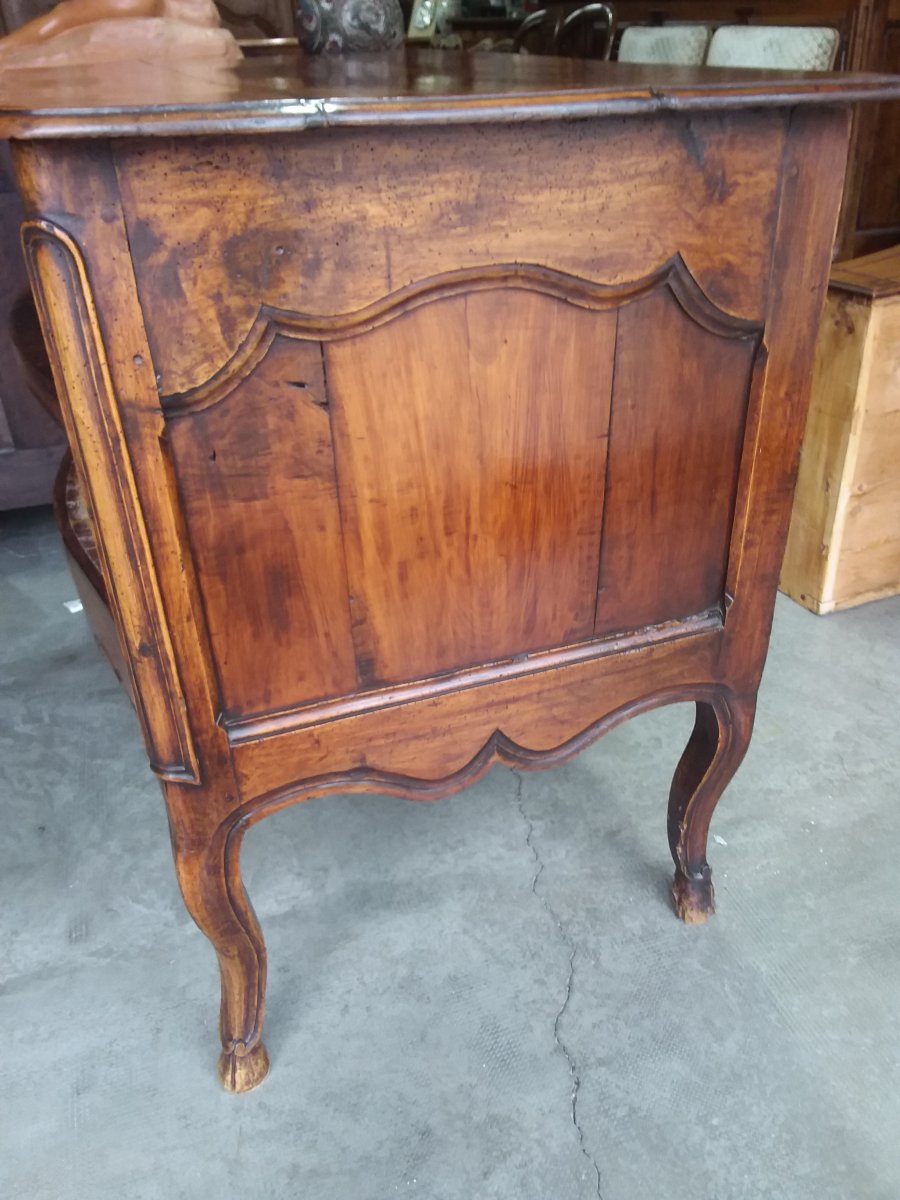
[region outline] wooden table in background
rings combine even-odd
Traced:
[[[705,843],[712,810],[747,749],[767,646],[842,182],[852,102],[898,95],[900,80],[654,69],[563,60],[409,51],[357,59],[255,58],[232,73],[188,65],[31,73],[0,95],[0,136],[9,136],[26,209],[25,250],[76,464],[95,519],[96,553],[153,770],[164,784],[178,878],[189,911],[217,949],[222,975],[220,1078],[237,1091],[263,1079],[264,942],[240,879],[239,850],[244,832],[263,816],[308,797],[357,789],[431,800],[469,784],[498,761],[527,770],[564,761],[625,718],[677,700],[696,704],[696,726],[675,773],[667,812],[677,912],[694,922],[713,910]],[[95,595],[89,607],[100,633],[105,611]]]

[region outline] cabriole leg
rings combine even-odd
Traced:
[[[223,1087],[232,1092],[248,1091],[262,1082],[269,1069],[268,1055],[261,1040],[266,980],[266,951],[261,931],[241,880],[239,854],[244,827],[239,823],[221,826],[202,845],[191,844],[173,827],[173,846],[177,876],[185,903],[196,924],[212,943],[218,956],[221,979],[220,1033],[223,1048],[217,1069]]]
[[[703,923],[714,911],[714,890],[706,853],[709,824],[717,802],[746,754],[752,730],[756,698],[752,698],[718,697],[713,701],[697,701],[694,729],[675,772],[669,798],[668,819],[669,844],[676,868],[672,891],[676,913],[685,923]]]

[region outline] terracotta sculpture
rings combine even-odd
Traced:
[[[218,59],[226,66],[241,60],[241,52],[232,34],[220,25],[219,14],[212,0],[64,0],[51,11],[32,20],[0,40],[0,69],[113,62],[139,57],[165,60],[199,58]]]

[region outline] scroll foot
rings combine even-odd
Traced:
[[[270,1064],[262,1040],[266,975],[266,953],[262,934],[243,886],[240,871],[239,854],[243,828],[239,822],[225,820],[204,837],[195,832],[192,838],[179,836],[180,828],[171,821],[176,872],[185,903],[194,920],[216,950],[221,976],[220,1033],[222,1051],[217,1068],[220,1081],[229,1092],[242,1092],[257,1087],[265,1078]],[[174,794],[175,785],[167,785],[167,800]],[[202,805],[192,796],[193,805],[202,812]]]
[[[269,1072],[269,1059],[264,1043],[260,1042],[248,1050],[240,1043],[230,1052],[223,1051],[218,1061],[218,1076],[224,1088],[229,1092],[238,1093],[249,1091],[260,1085]]]
[[[755,710],[755,696],[739,697],[724,692],[710,699],[697,702],[695,726],[675,773],[670,794],[668,816],[669,843],[676,869],[672,892],[676,914],[687,924],[703,924],[715,912],[714,895],[710,869],[706,859],[708,828],[716,804],[741,762],[749,744]]]
[[[715,911],[714,892],[711,876],[708,872],[699,878],[689,878],[676,869],[672,887],[672,893],[675,911],[679,918],[687,924],[704,924]]]

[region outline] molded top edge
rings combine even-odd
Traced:
[[[650,112],[840,104],[900,97],[900,76],[649,66],[530,56],[406,48],[383,54],[307,57],[299,51],[248,58],[233,69],[204,62],[161,63],[140,61],[89,68],[12,70],[0,76],[0,137],[14,139],[274,132],[340,126],[471,123],[610,116]]]

